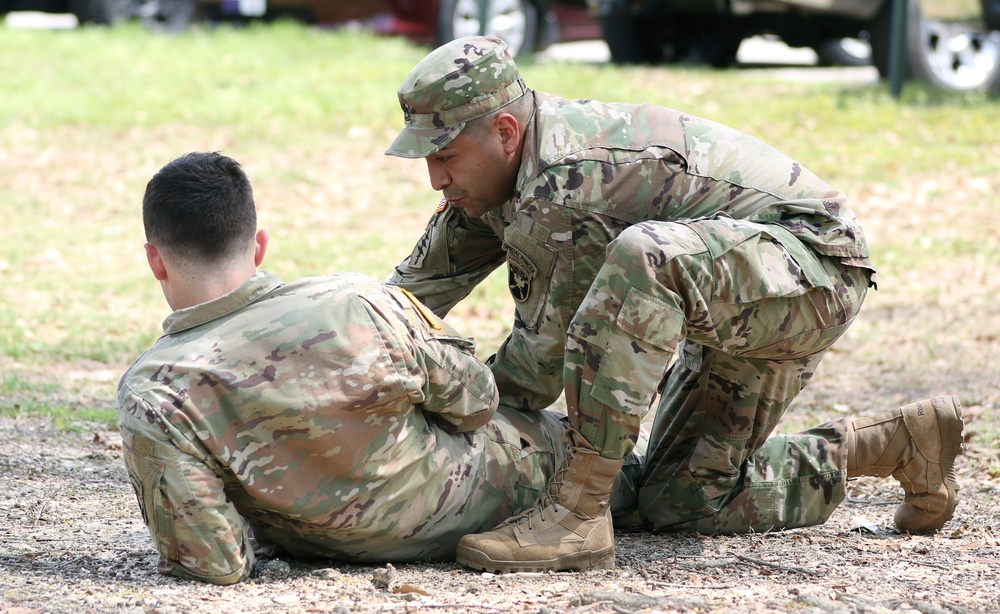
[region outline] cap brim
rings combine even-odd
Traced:
[[[447,127],[427,130],[418,129],[408,126],[402,130],[387,150],[385,154],[406,158],[422,158],[430,155],[445,147],[461,132],[465,125],[464,122]]]

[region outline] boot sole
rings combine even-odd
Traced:
[[[936,531],[952,518],[958,502],[957,493],[959,489],[954,469],[954,461],[962,451],[964,439],[962,434],[964,429],[960,402],[956,396],[952,396],[942,399],[948,406],[941,408],[936,404],[932,404],[935,410],[941,432],[942,445],[940,463],[944,476],[944,485],[948,492],[948,505],[939,517],[916,527],[905,528],[897,527],[911,533],[924,533]]]
[[[539,572],[550,571],[584,571],[592,569],[615,569],[615,552],[613,546],[602,550],[574,553],[548,560],[522,561],[497,561],[482,552],[465,547],[460,544],[457,551],[456,561],[467,567],[492,573]]]

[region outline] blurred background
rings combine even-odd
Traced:
[[[178,33],[194,24],[234,24],[291,19],[320,27],[364,29],[380,35],[405,37],[419,44],[435,46],[457,37],[492,33],[504,38],[519,57],[552,49],[553,45],[586,41],[596,43],[560,51],[621,64],[654,64],[676,63],[723,68],[756,63],[793,63],[823,66],[873,66],[879,78],[889,79],[894,60],[906,76],[952,91],[1000,90],[1000,0],[0,0],[0,9],[12,27],[74,27],[78,24],[112,24],[134,20],[153,30]]]

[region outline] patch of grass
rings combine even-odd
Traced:
[[[31,383],[16,374],[7,373],[0,376],[0,412],[10,415],[23,411],[30,412],[43,408],[43,403],[36,399],[52,396],[61,390],[61,386],[54,383]]]
[[[117,425],[117,414],[115,408],[108,406],[86,406],[61,384],[51,381],[33,381],[15,373],[6,373],[0,376],[0,416],[10,417],[44,415],[48,417],[54,427],[60,430],[74,432],[85,432],[96,427],[111,429]]]
[[[118,373],[159,335],[167,307],[145,264],[139,206],[145,183],[167,161],[187,151],[219,150],[241,161],[253,181],[261,225],[273,236],[264,268],[287,279],[341,270],[358,271],[382,279],[409,254],[439,198],[429,187],[424,162],[389,158],[382,153],[402,124],[395,91],[408,71],[428,51],[401,40],[280,23],[239,28],[199,28],[171,37],[153,35],[138,27],[90,28],[58,32],[0,29],[0,195],[5,220],[0,226],[0,359],[13,378],[24,371],[18,364],[55,365],[79,361]],[[1000,330],[997,313],[1000,258],[1000,146],[995,137],[1000,105],[978,94],[951,94],[909,83],[898,102],[881,86],[790,81],[763,71],[718,71],[667,66],[622,68],[576,63],[521,63],[528,86],[567,97],[648,102],[674,107],[737,127],[779,148],[846,193],[865,225],[881,284],[840,349],[830,354],[818,392],[805,399],[810,412],[828,415],[843,403],[848,414],[885,399],[914,400],[916,395],[947,389],[951,376],[960,390],[993,407],[1000,378],[983,353],[988,329]],[[477,337],[481,356],[488,356],[504,338],[513,317],[504,270],[500,270],[448,316],[462,330]],[[60,388],[18,392],[18,399],[32,398],[29,411],[74,411],[58,366],[46,378]],[[108,377],[96,398],[110,406],[115,380]],[[5,399],[14,398],[16,383],[0,388]],[[962,353],[963,345],[979,352],[975,360]]]

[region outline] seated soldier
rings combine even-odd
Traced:
[[[160,573],[227,585],[250,576],[256,550],[358,562],[375,562],[453,559],[460,536],[491,529],[505,518],[528,508],[545,489],[547,479],[564,460],[564,417],[552,412],[523,412],[501,407],[491,370],[473,356],[473,341],[460,336],[405,291],[357,274],[345,273],[286,282],[258,269],[269,241],[266,231],[257,229],[252,187],[237,161],[216,153],[190,153],[165,165],[148,183],[142,204],[148,263],[173,312],[164,322],[164,335],[129,368],[119,384],[118,403],[126,466],[159,556]]]

